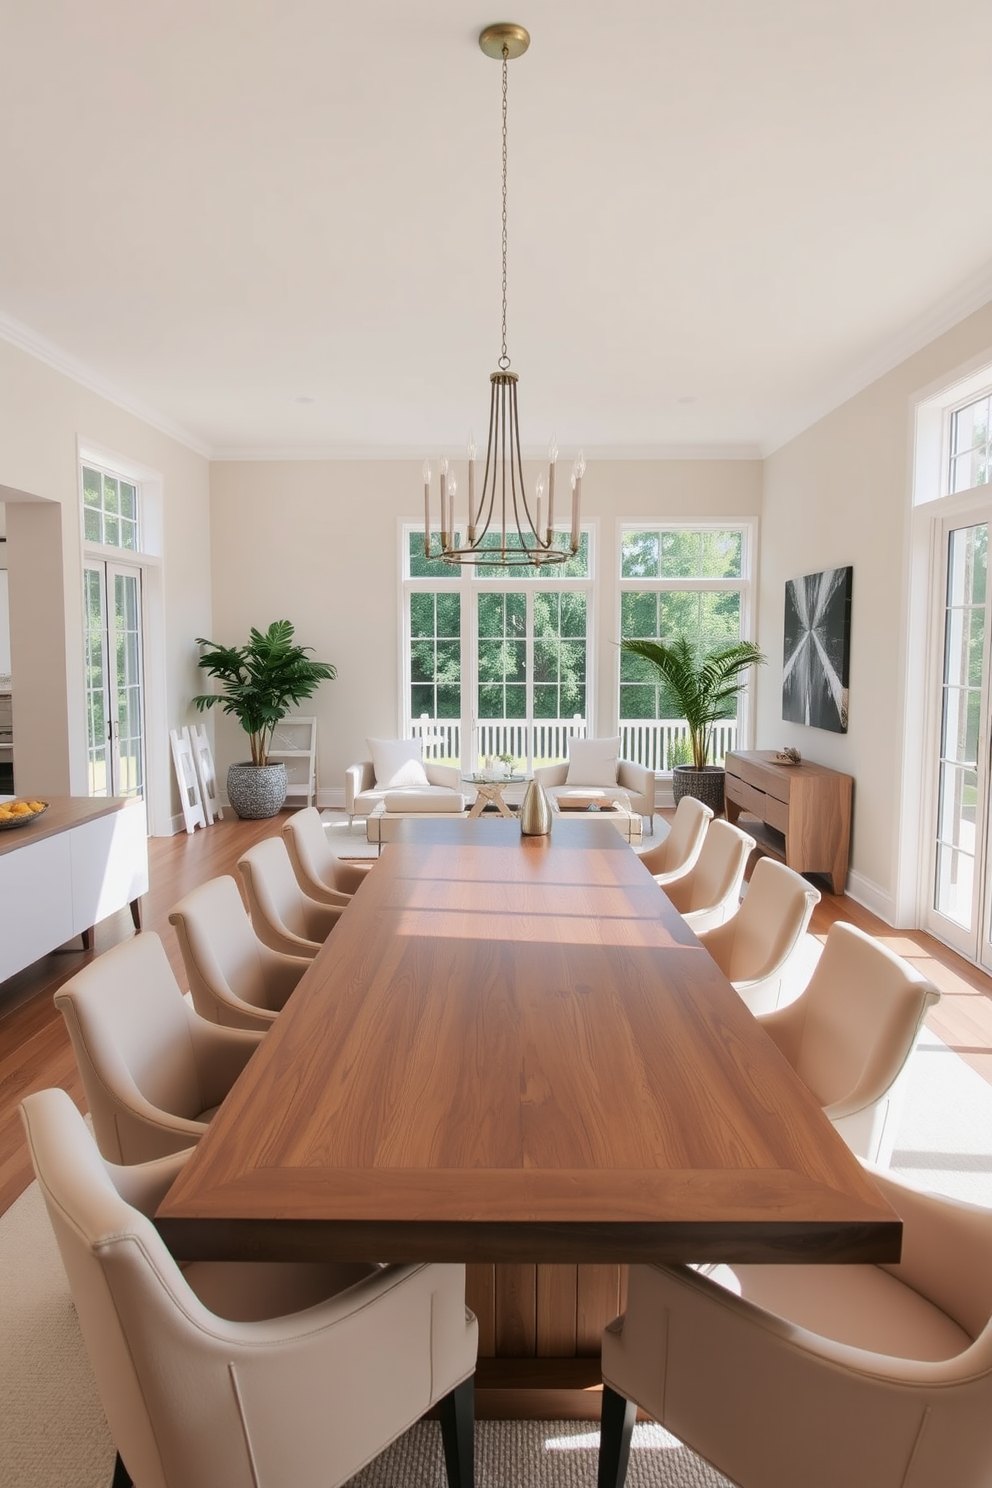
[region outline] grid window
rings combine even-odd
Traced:
[[[950,454],[949,495],[989,483],[992,472],[992,454],[990,418],[992,411],[992,395],[986,395],[952,413],[950,424]]]
[[[136,485],[108,472],[84,464],[82,469],[84,536],[87,542],[134,551],[138,551],[138,490]]]
[[[672,643],[679,635],[687,636],[700,660],[708,652],[737,644],[747,632],[749,531],[743,527],[648,527],[623,529],[620,548],[620,633],[623,638]],[[680,762],[685,723],[679,716],[679,707],[654,667],[643,658],[621,653],[619,681],[619,714],[625,757],[640,759],[658,769],[669,769]],[[728,701],[727,726],[715,731],[716,763],[736,742],[737,700]]]

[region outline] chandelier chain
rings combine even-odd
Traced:
[[[501,370],[507,370],[510,366],[510,360],[507,353],[507,98],[508,48],[504,42],[502,54],[502,351],[498,364]]]

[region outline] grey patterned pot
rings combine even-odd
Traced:
[[[720,816],[724,810],[724,789],[725,771],[723,767],[712,765],[698,771],[691,766],[676,766],[672,773],[673,798],[676,805],[683,796],[691,796],[700,800],[712,810],[715,816]]]
[[[257,819],[272,817],[278,813],[286,797],[288,783],[285,763],[281,762],[262,766],[249,763],[233,764],[227,770],[227,795],[231,806],[240,818]]]

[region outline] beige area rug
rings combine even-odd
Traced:
[[[36,1183],[0,1219],[0,1485],[4,1488],[109,1488],[115,1454],[85,1352],[56,1245]],[[595,1488],[599,1433],[583,1422],[478,1422],[476,1446],[476,1488]],[[628,1479],[629,1488],[729,1488],[725,1481],[658,1426],[637,1426]],[[445,1479],[439,1429],[433,1421],[416,1425],[353,1481],[356,1488],[444,1488]],[[275,1482],[262,1488],[288,1488]]]

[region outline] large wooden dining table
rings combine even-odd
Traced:
[[[630,848],[607,822],[556,820],[550,837],[523,837],[516,821],[409,821],[367,878],[218,1113],[157,1215],[158,1228],[181,1258],[376,1258],[383,1261],[454,1260],[480,1263],[615,1263],[637,1261],[878,1261],[898,1259],[902,1225],[812,1098]]]

